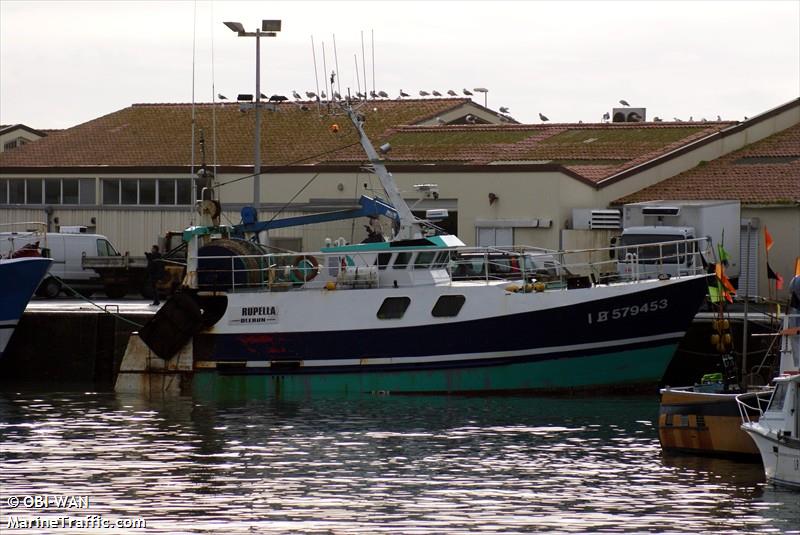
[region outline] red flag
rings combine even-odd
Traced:
[[[783,279],[778,273],[774,271],[768,263],[767,264],[768,274],[767,272],[768,279],[772,279],[776,280],[776,289],[780,291],[783,287]]]
[[[764,228],[765,241],[766,251],[769,252],[769,251],[773,245],[773,240],[766,226]]]

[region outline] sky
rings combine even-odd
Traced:
[[[518,122],[538,123],[541,112],[553,122],[597,122],[623,98],[633,106],[647,108],[647,117],[741,120],[800,97],[800,0],[775,1],[561,2],[529,1],[207,1],[59,2],[0,0],[0,124],[25,124],[33,128],[68,128],[137,103],[210,101],[218,92],[233,100],[238,93],[255,93],[255,38],[239,37],[222,24],[226,21],[238,21],[253,32],[263,19],[282,19],[282,31],[275,37],[261,38],[261,88],[266,95],[316,91],[313,49],[320,83],[324,84],[323,43],[327,72],[337,69],[342,94],[365,84],[362,65],[366,63],[367,85],[397,98],[401,89],[416,97],[420,91],[485,88],[489,91],[472,99],[495,110],[503,105]],[[366,58],[362,62],[362,32]]]

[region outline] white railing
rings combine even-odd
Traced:
[[[402,274],[408,284],[441,284],[443,278],[450,283],[464,281],[491,283],[504,280],[524,282],[523,288],[538,282],[548,289],[582,287],[605,284],[624,283],[705,273],[707,269],[701,255],[704,238],[633,246],[560,251],[531,247],[464,247],[451,249],[427,247],[361,251],[348,250],[307,253],[270,253],[258,255],[206,256],[199,258],[198,285],[200,289],[235,291],[256,288],[279,291],[302,287],[323,287],[329,282],[347,287],[390,286]],[[635,262],[640,267],[629,271],[621,269],[629,264],[617,260],[623,252],[628,258],[647,259]]]
[[[755,423],[762,417],[768,406],[770,401],[770,396],[766,396],[762,393],[756,394],[749,392],[735,396],[737,403],[742,423]],[[748,402],[752,400],[755,400],[755,405]]]

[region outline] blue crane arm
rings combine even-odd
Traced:
[[[377,198],[372,198],[362,195],[358,202],[361,207],[357,209],[329,212],[304,216],[291,217],[282,219],[244,224],[234,225],[234,235],[242,235],[246,233],[255,233],[268,230],[348,219],[353,219],[361,217],[383,216],[396,221],[399,214],[391,205]]]

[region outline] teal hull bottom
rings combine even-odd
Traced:
[[[480,366],[480,367],[350,373],[330,373],[320,374],[304,373],[279,375],[218,372],[214,370],[196,370],[190,380],[192,394],[199,397],[226,398],[292,397],[316,394],[353,395],[370,394],[490,394],[606,392],[644,391],[656,388],[675,352],[677,343],[653,347],[586,356]]]

